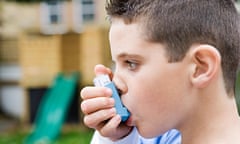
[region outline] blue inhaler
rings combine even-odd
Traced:
[[[122,103],[120,97],[116,88],[114,84],[110,79],[108,75],[101,75],[97,76],[94,80],[94,85],[97,86],[107,87],[111,89],[112,91],[112,97],[113,97],[115,101],[115,105],[114,107],[116,108],[117,114],[119,114],[121,117],[122,122],[126,121],[130,115],[129,111],[127,109]]]

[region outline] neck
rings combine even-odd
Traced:
[[[179,129],[182,134],[182,144],[202,144],[204,141],[204,144],[225,144],[229,143],[234,144],[238,144],[240,140],[240,122],[236,106],[235,100],[233,96],[229,96],[223,92],[219,91],[219,93],[214,95],[215,94],[211,93],[212,95],[205,96],[202,92],[198,99],[198,103],[196,107],[194,107],[194,111],[188,116],[188,120],[183,122],[183,123]],[[208,93],[209,95],[209,90]]]

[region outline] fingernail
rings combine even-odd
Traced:
[[[117,114],[115,118],[116,122],[121,122],[121,116]]]
[[[113,107],[115,102],[114,98],[110,98],[110,103]]]
[[[110,95],[112,94],[112,90],[109,88],[107,88],[106,91],[107,94]]]
[[[112,114],[116,115],[114,114],[116,114],[116,109],[115,108],[111,108],[111,110],[110,110]]]

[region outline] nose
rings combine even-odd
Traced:
[[[127,86],[123,78],[116,74],[114,74],[113,79],[113,81],[117,89],[120,96],[126,93],[127,93]]]

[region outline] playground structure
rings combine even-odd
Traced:
[[[74,95],[75,90],[77,87],[79,78],[79,74],[77,72],[75,73],[70,74],[72,75],[67,75],[67,76],[61,73],[57,75],[52,85],[47,91],[43,97],[40,104],[33,126],[32,132],[29,134],[24,142],[26,144],[44,143],[45,144],[51,143],[56,140],[56,139],[61,131],[62,126],[66,117],[70,103]]]

